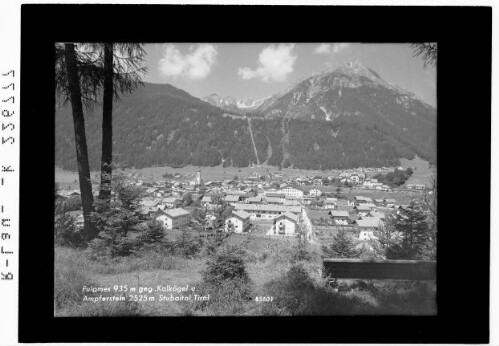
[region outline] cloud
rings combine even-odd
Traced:
[[[314,50],[315,55],[316,54],[329,54],[331,51],[331,45],[329,44],[324,44],[324,43],[320,45]]]
[[[258,65],[256,69],[252,69],[248,67],[239,68],[238,73],[241,78],[247,80],[254,78],[258,78],[266,82],[280,82],[285,80],[288,74],[293,73],[293,66],[297,58],[296,55],[293,55],[294,44],[280,44],[276,46],[271,45],[263,49],[259,55],[258,60]]]
[[[162,75],[168,77],[172,76],[175,77],[179,76],[191,79],[202,79],[208,76],[211,70],[211,67],[216,63],[217,51],[217,47],[211,44],[200,44],[196,47],[192,46],[189,47],[189,52],[184,55],[172,44],[166,44],[164,47],[163,55],[159,62],[159,70]]]
[[[318,46],[314,51],[315,54],[323,54],[338,53],[340,52],[349,46],[349,44],[347,43],[343,43],[327,44],[323,43]]]

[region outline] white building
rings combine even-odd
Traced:
[[[335,209],[337,204],[337,199],[335,198],[326,198],[324,201],[324,208],[327,209]]]
[[[320,196],[322,195],[322,191],[316,188],[314,188],[310,190],[309,193],[310,196]]]
[[[181,208],[176,208],[174,209],[168,209],[164,211],[160,216],[156,217],[156,220],[161,221],[165,229],[170,230],[181,227],[187,223],[190,213],[190,212],[185,210]]]
[[[233,231],[235,233],[239,233],[248,232],[250,224],[249,220],[250,218],[250,214],[242,210],[235,210],[237,211],[232,211],[231,215],[225,220],[225,232]]]
[[[290,212],[294,214],[300,214],[302,210],[302,206],[293,206],[271,205],[252,204],[240,203],[236,203],[235,206],[235,210],[243,210],[250,214],[250,220],[272,220],[278,216],[286,212]]]
[[[198,186],[201,185],[201,171],[197,171],[196,179],[196,183]]]
[[[359,196],[355,196],[354,201],[355,199],[355,204],[363,204],[372,203],[372,199],[369,197]]]
[[[358,175],[351,175],[350,180],[351,178],[352,183],[357,184],[359,183],[360,179]]]
[[[354,222],[358,225],[359,233],[359,240],[363,240],[376,239],[378,238],[373,234],[381,227],[382,227],[382,222],[380,218],[376,217],[364,217],[361,219],[359,219]]]
[[[350,217],[348,211],[342,210],[331,210],[329,213],[329,214],[333,220],[336,225],[348,225],[348,221]]]
[[[304,194],[302,190],[297,189],[293,187],[288,186],[280,190],[279,189],[279,193],[282,193],[286,195],[287,196],[298,197],[302,198]]]
[[[360,216],[365,216],[371,212],[372,211],[376,211],[376,207],[374,204],[370,203],[366,203],[364,204],[360,204],[354,207],[354,208]]]
[[[231,195],[226,195],[224,199],[225,201],[226,202],[230,204],[230,205],[234,205],[239,202],[240,198],[240,195],[235,195],[229,194]]]
[[[272,226],[267,233],[267,235],[275,235],[292,236],[296,233],[298,225],[299,216],[294,214],[290,212],[286,212],[281,215],[275,218]]]

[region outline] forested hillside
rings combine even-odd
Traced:
[[[147,84],[114,104],[114,156],[123,166],[140,168],[165,165],[179,167],[187,165],[212,166],[220,165],[242,167],[257,163],[249,129],[249,123],[245,117],[236,114],[230,115],[223,110],[190,95],[184,91],[167,84]],[[399,116],[396,125],[393,120],[396,116],[384,117],[373,110],[373,104],[363,106],[363,100],[352,91],[344,89],[342,101],[346,103],[345,107],[355,107],[353,114],[332,119],[305,117],[252,117],[251,125],[259,162],[277,166],[311,169],[323,169],[397,165],[400,158],[412,159],[415,154],[430,161],[435,159],[435,135],[427,131],[436,131],[434,121],[425,121]],[[70,106],[60,106],[56,112],[56,166],[75,171],[77,167],[74,143],[74,132]],[[87,141],[91,169],[98,169],[101,150],[101,108],[98,104],[93,111],[85,111]],[[366,111],[360,112],[362,106]]]

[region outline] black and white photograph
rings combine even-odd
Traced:
[[[402,344],[474,344],[494,341],[494,231],[494,166],[491,125],[492,11],[491,6],[345,5],[282,3],[271,4],[228,1],[214,5],[204,1],[176,4],[157,1],[143,4],[20,4],[0,13],[0,37],[8,36],[13,44],[2,44],[3,55],[15,57],[0,67],[2,118],[0,154],[0,343],[111,343]]]
[[[193,316],[342,316],[369,315],[438,316],[437,291],[437,123],[438,43],[282,42],[255,43],[235,42],[55,42],[55,56],[54,317]]]

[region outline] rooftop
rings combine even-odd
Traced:
[[[143,200],[141,204],[146,207],[153,207],[157,205],[158,203],[158,201],[150,200]]]
[[[290,212],[284,212],[284,213],[277,217],[276,219],[281,218],[287,218],[297,223],[298,221],[298,215],[296,215]]]
[[[331,210],[330,213],[331,216],[334,217],[349,217],[349,215],[348,211],[344,210]]]
[[[225,201],[228,202],[238,202],[239,200],[239,195],[228,195],[225,197]]]
[[[280,203],[281,202],[281,198],[275,197],[271,197],[267,196],[266,199],[267,203],[268,202]]]
[[[269,192],[265,194],[268,197],[277,197],[284,198],[287,196],[283,193],[277,193]]]
[[[252,197],[248,198],[248,202],[261,202],[262,198],[261,196],[255,196],[257,197]]]
[[[371,208],[377,207],[373,204],[365,203],[367,204],[360,204],[357,206],[356,207],[357,210],[371,210]]]
[[[359,219],[355,221],[357,223],[359,227],[364,228],[375,228],[379,227],[381,222],[380,218],[376,217],[367,217],[365,218]]]
[[[166,197],[168,198],[164,198],[162,201],[165,203],[173,203],[179,199],[176,197]]]
[[[177,217],[188,215],[190,214],[190,212],[184,209],[180,208],[177,208],[173,209],[165,210],[164,213],[169,216],[174,218]]]
[[[226,190],[226,195],[246,195],[246,192],[245,191],[237,190],[228,190],[227,192]]]
[[[242,219],[246,219],[250,217],[250,214],[246,212],[243,210],[234,210],[233,212],[232,210],[232,214]]]
[[[235,205],[235,209],[237,210],[256,211],[267,211],[284,212],[288,211],[294,213],[300,213],[301,211],[301,207],[299,206],[290,206],[272,205],[250,204],[245,204],[239,203]]]

